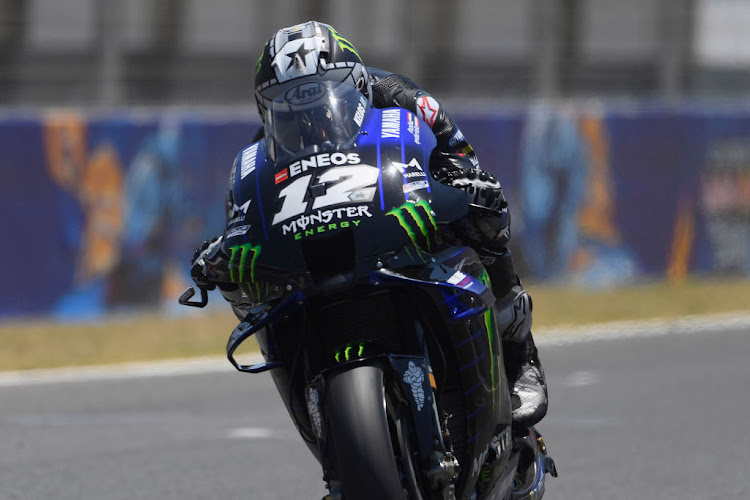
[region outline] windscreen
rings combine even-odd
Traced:
[[[299,84],[274,99],[268,108],[264,125],[266,145],[270,158],[277,164],[288,163],[302,156],[323,151],[334,151],[352,147],[358,135],[368,103],[362,93],[354,87],[346,83],[313,81]]]

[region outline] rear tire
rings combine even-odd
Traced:
[[[406,499],[392,444],[386,411],[384,377],[382,369],[374,366],[359,366],[335,375],[329,380],[325,398],[325,409],[330,437],[335,457],[335,479],[341,482],[344,500],[360,500]]]

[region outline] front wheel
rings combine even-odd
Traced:
[[[372,366],[358,366],[329,378],[325,399],[325,408],[330,438],[333,446],[336,480],[341,482],[343,498],[347,500],[360,500],[406,499],[407,497],[401,482],[401,477],[394,454],[386,410],[384,377],[382,368]]]

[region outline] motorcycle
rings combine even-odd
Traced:
[[[270,371],[283,401],[302,438],[322,466],[330,499],[541,499],[544,492],[546,473],[557,474],[537,429],[511,429],[511,405],[489,278],[473,249],[450,242],[451,226],[472,211],[481,216],[482,207],[468,205],[466,193],[433,180],[427,167],[437,142],[429,127],[415,115],[402,108],[374,109],[357,89],[345,83],[304,82],[281,95],[268,107],[264,139],[243,149],[233,165],[227,199],[227,224],[222,238],[214,244],[221,266],[206,258],[206,276],[220,288],[241,320],[227,342],[227,358],[240,372],[255,373]],[[235,360],[235,350],[252,335],[256,338],[265,362],[248,366]],[[200,300],[191,300],[196,291],[190,287],[179,300],[184,305],[203,307],[208,303],[207,291],[200,287]]]

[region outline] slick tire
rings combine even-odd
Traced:
[[[406,495],[402,486],[396,461],[386,413],[383,369],[372,366],[358,366],[329,378],[325,408],[328,421],[328,427],[335,457],[336,479],[341,482],[343,500],[362,500],[405,499]]]

